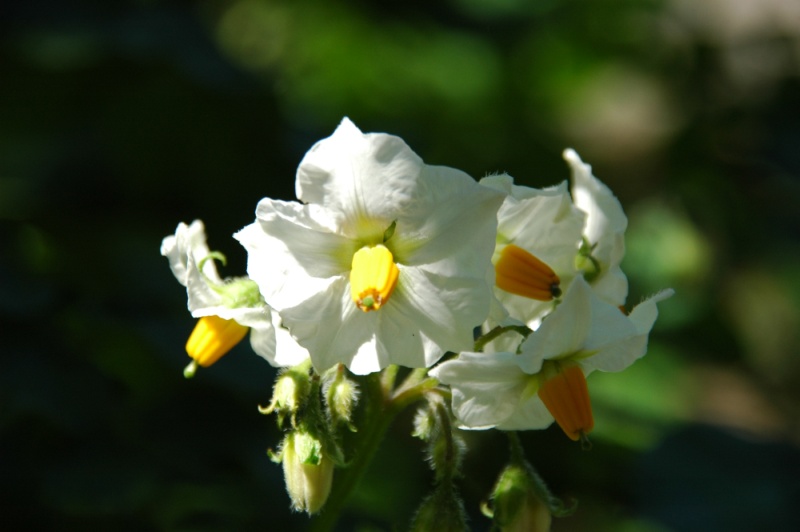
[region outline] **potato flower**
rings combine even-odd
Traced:
[[[392,363],[412,367],[429,367],[445,352],[464,350],[473,344],[473,328],[481,324],[489,312],[491,289],[487,279],[495,239],[497,210],[502,202],[502,194],[477,184],[469,175],[452,168],[426,165],[400,138],[382,133],[364,134],[346,118],[330,137],[315,144],[302,160],[297,172],[296,193],[301,203],[264,198],[257,206],[256,221],[235,235],[248,251],[248,275],[258,284],[267,303],[278,312],[294,338],[309,351],[314,366],[320,371],[342,362],[357,374],[373,373]]]
[[[214,259],[225,259],[220,254],[210,252],[207,246],[203,222],[196,220],[190,225],[179,223],[174,235],[167,236],[162,241],[161,254],[169,259],[171,269],[178,281],[187,288],[189,311],[199,320],[186,345],[187,352],[193,360],[184,373],[188,376],[192,376],[198,365],[204,367],[210,366],[242,340],[249,330],[253,350],[274,366],[291,366],[301,362],[309,356],[280,325],[280,317],[265,304],[254,282],[246,278],[222,279],[215,268]]]
[[[569,190],[566,181],[557,186],[541,189],[515,185],[511,177],[506,175],[491,176],[481,180],[481,184],[505,192],[506,198],[498,213],[498,232],[493,262],[495,269],[495,296],[508,315],[494,309],[484,328],[488,330],[498,324],[523,323],[535,330],[547,314],[553,310],[576,276],[583,275],[601,299],[618,306],[624,305],[627,294],[627,280],[620,267],[624,252],[624,233],[627,226],[627,219],[618,200],[609,189],[592,174],[591,167],[583,162],[574,150],[566,149],[563,155],[571,169],[571,186]],[[493,342],[488,348],[498,350],[509,348],[508,338],[501,338]]]
[[[512,320],[520,320],[535,329],[542,317],[552,311],[562,292],[579,272],[575,265],[575,257],[585,221],[585,214],[574,206],[565,181],[557,186],[541,189],[515,185],[512,178],[506,174],[483,178],[480,184],[503,192],[506,196],[498,214],[498,229],[493,260],[495,272],[495,295]],[[486,329],[497,325],[497,312],[493,311]],[[510,320],[503,320],[506,325]]]
[[[629,315],[598,297],[582,277],[576,277],[561,303],[521,345],[519,354],[508,352],[486,353],[467,352],[432,369],[429,373],[451,387],[453,411],[462,427],[480,429],[495,427],[507,430],[541,429],[549,426],[555,419],[570,439],[579,440],[591,431],[594,423],[585,378],[594,370],[617,372],[623,370],[645,354],[649,334],[657,316],[657,303],[672,295],[672,290],[664,290],[636,306]]]

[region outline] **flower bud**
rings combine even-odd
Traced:
[[[290,497],[293,511],[306,511],[309,515],[317,512],[322,508],[330,494],[333,476],[333,462],[326,454],[320,441],[307,432],[300,430],[287,434],[282,446],[281,453],[287,491]]]
[[[290,416],[292,427],[296,426],[296,414],[306,403],[311,389],[309,372],[310,359],[298,365],[287,369],[279,373],[274,386],[272,399],[268,407],[259,407],[259,411],[264,414],[276,412],[279,427],[281,427],[286,416]]]
[[[466,525],[466,516],[461,499],[459,498],[450,482],[446,482],[439,485],[422,503],[417,511],[410,530],[414,532],[462,532],[468,529]]]
[[[331,420],[334,427],[340,424],[346,424],[351,431],[355,432],[356,428],[352,423],[352,416],[354,408],[358,400],[359,392],[357,384],[346,376],[344,366],[339,364],[332,379],[326,382],[325,391],[325,398]]]
[[[547,505],[536,494],[532,480],[526,470],[521,466],[511,464],[500,475],[492,495],[494,522],[502,532],[549,532],[552,519],[551,513]]]
[[[412,436],[420,438],[424,441],[428,441],[431,439],[435,426],[436,421],[432,411],[429,407],[426,406],[417,410],[413,421],[414,429]]]

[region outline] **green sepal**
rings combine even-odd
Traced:
[[[334,431],[344,424],[352,432],[358,432],[353,422],[353,414],[359,398],[359,391],[358,384],[347,376],[347,370],[343,364],[339,364],[324,375],[323,380],[323,394],[327,413]]]
[[[223,284],[217,284],[209,283],[209,287],[222,297],[222,305],[229,308],[253,308],[261,306],[265,304],[258,285],[254,281],[247,277],[234,278],[226,279]]]
[[[390,225],[384,232],[382,242],[384,243],[391,239],[395,232],[397,223],[397,220],[394,220]]]
[[[597,244],[590,244],[584,237],[582,243],[575,258],[575,266],[579,271],[583,272],[584,278],[590,284],[601,274],[601,266],[599,262],[592,254]]]

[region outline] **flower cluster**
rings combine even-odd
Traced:
[[[586,378],[594,370],[620,372],[646,353],[648,336],[657,316],[656,303],[672,295],[672,290],[664,290],[636,306],[628,315],[624,309],[628,282],[619,265],[624,253],[624,232],[628,222],[618,201],[571,149],[563,154],[572,169],[571,197],[566,183],[543,191],[514,185],[508,176],[487,177],[480,182],[508,192],[498,215],[499,222],[494,260],[496,277],[495,296],[509,314],[487,326],[514,329],[514,322],[526,325],[522,336],[507,335],[487,343],[487,352],[465,352],[431,370],[431,374],[452,388],[454,413],[464,428],[497,428],[513,430],[546,428],[555,420],[572,440],[582,439],[594,428]]]
[[[191,314],[200,319],[185,348],[192,360],[187,374],[220,358],[250,331],[252,348],[274,366],[296,368],[281,373],[269,411],[291,419],[290,433],[281,447],[287,483],[295,508],[315,512],[323,505],[330,489],[332,465],[345,464],[336,433],[342,426],[356,431],[351,414],[359,397],[357,383],[349,378],[382,372],[386,404],[406,404],[413,389],[426,396],[443,429],[424,432],[433,449],[441,437],[451,442],[449,416],[462,428],[517,430],[546,428],[555,420],[571,440],[585,439],[594,425],[586,378],[594,370],[618,372],[646,353],[648,337],[657,316],[657,303],[673,294],[666,289],[626,311],[627,280],[621,269],[627,220],[617,199],[572,149],[563,155],[571,169],[571,180],[543,190],[516,185],[509,175],[493,175],[478,181],[458,169],[427,165],[398,137],[381,133],[364,134],[346,118],[331,136],[314,145],[300,163],[296,178],[297,202],[263,198],[257,205],[255,221],[234,235],[248,253],[247,277],[221,280],[213,261],[225,258],[207,247],[202,223],[180,224],[174,236],[163,239],[161,253],[169,258],[173,273],[187,289]],[[392,390],[397,365],[416,369],[414,380]],[[450,479],[436,492],[438,497],[451,497]],[[454,461],[443,477],[453,478]],[[319,476],[323,487],[312,485]]]

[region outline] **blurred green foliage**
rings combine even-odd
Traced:
[[[621,199],[631,219],[625,268],[631,280],[630,304],[663,287],[675,287],[677,295],[662,305],[648,357],[621,375],[594,375],[590,380],[598,424],[592,452],[585,453],[554,429],[522,434],[530,458],[556,493],[581,501],[577,515],[554,522],[554,531],[800,530],[794,504],[800,496],[800,391],[800,275],[800,21],[794,0],[692,2],[685,0],[524,0],[375,3],[362,0],[227,0],[11,1],[0,7],[0,309],[3,357],[0,361],[0,521],[4,529],[103,530],[301,530],[310,520],[290,513],[280,470],[264,452],[281,440],[273,421],[255,410],[269,400],[274,371],[244,345],[189,383],[182,378],[183,344],[193,325],[184,305],[184,295],[157,248],[180,221],[205,220],[211,247],[228,255],[227,275],[243,274],[246,256],[229,235],[251,221],[260,197],[293,198],[294,169],[305,151],[349,115],[362,130],[397,133],[429,163],[456,166],[477,177],[505,170],[525,185],[547,186],[568,178],[560,150],[573,146]],[[342,520],[341,530],[403,530],[432,480],[418,443],[410,435],[410,419],[400,420]],[[505,442],[496,433],[468,433],[467,474],[460,485],[476,531],[490,528],[478,511],[505,459]]]

